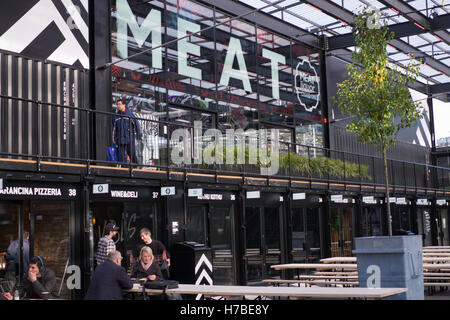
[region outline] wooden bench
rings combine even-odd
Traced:
[[[424,282],[424,287],[449,287],[450,285],[450,283],[448,282]]]
[[[423,273],[424,277],[430,276],[428,277],[438,276],[436,277],[443,276],[449,276],[450,278],[450,273],[442,272],[437,273],[429,272],[425,272]]]
[[[358,286],[360,284],[356,281],[344,281],[332,280],[328,281],[323,279],[299,280],[293,280],[273,279],[265,279],[261,282],[278,286],[285,284],[288,286],[296,284],[298,285],[303,284],[311,286],[313,285],[329,287],[332,286],[341,285],[345,287],[345,286],[352,287]]]
[[[356,271],[344,272],[334,271],[336,272],[328,271],[316,271],[312,274],[316,275],[335,276],[345,275],[349,276],[358,275],[358,272]]]
[[[358,276],[356,275],[300,275],[297,277],[298,276],[294,277],[299,280],[308,279],[323,279],[328,280],[326,279],[333,280],[337,280],[341,279],[346,280],[353,280],[358,279]]]
[[[424,281],[429,280],[433,280],[446,281],[446,280],[450,281],[450,277],[446,276],[445,277],[437,276],[425,276],[424,279]]]

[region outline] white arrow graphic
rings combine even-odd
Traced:
[[[203,279],[206,279],[209,285],[211,285],[213,284],[213,280],[212,279],[209,275],[206,270],[203,270],[200,275],[197,279],[195,285],[199,285]]]
[[[197,264],[195,267],[195,273],[196,275],[198,271],[203,263],[206,264],[206,265],[210,270],[212,273],[212,265],[211,263],[205,255],[206,254],[202,254],[202,255]]]
[[[213,284],[213,280],[212,279],[207,272],[205,268],[200,274],[196,281],[195,285],[199,285],[203,279],[207,279],[206,280],[210,286],[211,285]],[[202,294],[198,294],[197,293],[196,300],[200,300],[202,296]]]

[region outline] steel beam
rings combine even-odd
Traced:
[[[442,84],[438,84],[430,86],[430,93],[433,94],[446,93],[450,93],[450,83],[440,83]]]
[[[320,49],[320,44],[319,37],[312,34],[305,30],[282,21],[263,12],[257,12],[247,16],[243,19],[250,22],[251,22],[281,35],[287,36],[314,48]],[[199,0],[199,2],[209,6],[213,6],[220,11],[236,16],[255,9],[256,8],[251,7],[239,2],[228,0]]]
[[[426,29],[421,33],[432,31],[444,41],[450,44],[450,33],[444,30],[449,28],[448,24],[450,23],[448,20],[450,20],[449,15],[443,15],[441,18],[437,17],[433,19],[430,19],[421,13],[419,12],[413,12],[418,10],[409,5],[405,1],[395,0],[379,0],[380,2],[388,7],[396,9],[403,16],[408,19],[413,23],[415,22],[419,24]],[[439,28],[441,24],[444,28]],[[438,28],[440,29],[433,30],[433,28]],[[444,26],[447,25],[447,27]]]
[[[427,32],[427,30],[421,28],[416,24],[412,22],[405,22],[389,26],[388,29],[389,33],[394,31],[394,38],[396,39],[405,37],[410,36],[419,35]],[[340,35],[328,38],[329,46],[330,50],[339,49],[355,45],[354,36],[351,32],[346,34]],[[430,21],[430,30],[438,36],[438,30],[444,30],[450,28],[450,14],[445,14],[447,15],[442,15]]]

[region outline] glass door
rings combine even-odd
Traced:
[[[0,254],[5,264],[0,270],[0,284],[5,291],[11,292],[13,288],[22,284],[28,270],[29,257],[38,255],[43,258],[45,266],[53,271],[56,277],[56,284],[51,293],[58,294],[61,299],[71,299],[71,294],[66,285],[67,278],[65,276],[68,266],[72,264],[70,260],[71,255],[70,236],[70,220],[71,204],[67,202],[37,202],[25,200],[18,202],[0,202]],[[23,239],[22,260],[20,256],[19,239]]]
[[[381,213],[382,211],[380,207],[367,206],[362,208],[362,211],[360,219],[360,230],[359,234],[363,237],[370,236],[382,236],[381,223]]]
[[[189,241],[199,243],[207,246],[208,244],[206,224],[207,214],[208,210],[207,205],[190,205],[187,209],[185,238],[185,241]]]
[[[442,240],[442,245],[445,246],[449,246],[449,229],[448,222],[449,224],[448,215],[448,210],[446,209],[439,209],[440,213],[441,220]]]
[[[330,221],[331,243],[331,256],[352,256],[353,242],[353,209],[349,207],[333,207],[329,210],[331,210]]]
[[[55,272],[56,280],[56,287],[54,290],[58,293],[60,298],[65,299],[70,299],[70,292],[65,284],[66,280],[65,275],[68,266],[72,264],[70,260],[70,244],[69,227],[70,203],[43,203],[37,202],[32,204],[30,212],[31,236],[30,256],[38,255],[44,258],[45,266]]]
[[[263,263],[265,266],[265,272],[264,276],[269,278],[278,276],[278,271],[276,271],[270,267],[271,265],[280,264],[281,260],[281,231],[280,233],[281,206],[275,207],[265,207],[263,211],[264,212],[263,221],[264,229],[264,233],[262,237],[264,249],[263,254]]]
[[[214,284],[225,285],[231,285],[235,283],[234,260],[233,256],[232,222],[234,209],[232,205],[228,206],[215,204],[189,204],[187,209],[185,241],[190,241],[202,244],[211,248],[212,252],[213,276],[213,280]]]
[[[233,241],[232,236],[233,232],[232,227],[232,214],[234,211],[233,204],[229,207],[210,205],[209,218],[210,246],[212,250],[213,266],[213,278],[214,284],[223,285],[231,285],[235,284],[235,278],[233,252]]]
[[[432,244],[431,222],[430,209],[426,209],[418,208],[417,211],[417,215],[416,219],[418,228],[418,234],[421,234],[423,237],[423,246],[431,246]]]
[[[143,243],[139,233],[142,228],[146,228],[151,231],[152,239],[156,239],[162,241],[159,237],[157,230],[156,202],[127,202],[123,203],[123,213],[120,222],[119,238],[117,239],[116,247],[121,249],[122,256],[127,258],[125,259],[126,268],[130,268],[132,264],[138,259],[140,252],[138,252],[138,248],[140,248]]]
[[[281,262],[281,225],[280,221],[281,217],[281,206],[274,206],[272,207],[246,207],[245,214],[245,238],[246,242],[245,257],[247,269],[247,282],[259,281],[265,278],[278,276],[278,272],[269,267]]]
[[[293,262],[317,262],[320,258],[321,245],[320,242],[320,208],[292,208],[292,250]]]
[[[410,210],[408,207],[404,206],[395,206],[393,212],[392,228],[393,232],[404,231],[412,231],[411,221],[410,214]]]

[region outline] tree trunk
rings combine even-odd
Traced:
[[[392,224],[391,211],[390,202],[389,181],[388,171],[387,158],[387,148],[383,148],[384,171],[385,175],[385,179],[386,197],[387,217],[388,231],[388,233],[391,238],[392,234]]]

